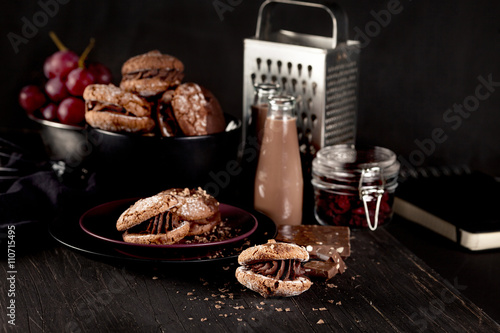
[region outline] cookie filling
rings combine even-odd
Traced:
[[[170,137],[180,135],[182,134],[176,119],[170,106],[171,105],[164,105],[160,102],[158,105],[157,120],[158,118],[158,125],[161,135],[165,137]]]
[[[183,221],[181,221],[169,211],[167,212],[161,213],[149,219],[142,223],[131,228],[128,232],[132,234],[160,234],[169,232],[177,228],[181,225]]]
[[[128,112],[125,108],[121,106],[116,104],[97,101],[87,101],[86,104],[87,111],[106,112],[110,112],[117,113],[129,116],[136,116],[132,113]]]
[[[275,278],[279,280],[294,280],[304,275],[305,271],[301,265],[301,261],[294,259],[287,260],[278,260],[266,261],[248,265],[248,268],[255,273],[263,275],[269,277]]]
[[[161,69],[150,69],[138,71],[127,73],[123,75],[123,80],[127,80],[150,79],[156,77],[165,80],[173,81],[175,79],[182,79],[184,73],[177,69],[163,68]]]

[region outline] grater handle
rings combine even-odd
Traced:
[[[295,5],[323,9],[329,14],[333,22],[332,41],[332,48],[336,48],[337,44],[343,43],[347,43],[347,36],[348,24],[347,17],[339,5],[333,2],[325,0],[320,0],[315,2],[311,2],[288,0],[266,0],[260,7],[258,17],[256,31],[256,39],[266,39],[271,29],[270,10],[279,4]],[[265,16],[265,22],[263,21]]]

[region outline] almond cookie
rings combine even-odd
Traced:
[[[123,64],[121,69],[122,77],[120,87],[124,90],[146,97],[154,96],[164,92],[170,87],[174,87],[180,84],[184,76],[184,66],[182,62],[174,56],[163,54],[159,50],[154,50],[143,54],[135,56],[129,59]]]
[[[151,117],[151,110],[149,102],[142,98],[134,94],[128,93],[113,85],[94,84],[86,87],[83,94],[86,109],[85,114],[86,122],[93,127],[115,132],[146,133],[152,131],[155,126],[154,120]]]
[[[171,103],[173,112],[181,130],[187,136],[206,135],[225,131],[226,123],[222,109],[216,97],[207,89],[195,83],[183,83],[176,88]]]
[[[268,244],[257,245],[246,249],[238,256],[238,261],[241,266],[236,269],[235,275],[238,281],[248,288],[260,294],[264,297],[285,297],[298,295],[309,289],[312,284],[311,280],[304,276],[304,269],[301,264],[309,259],[309,253],[302,247],[294,244],[284,243],[278,243],[273,240],[269,240]]]

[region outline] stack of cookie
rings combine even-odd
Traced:
[[[224,115],[217,98],[207,89],[195,83],[190,82],[182,83],[184,76],[184,65],[180,60],[170,55],[155,50],[131,58],[122,65],[122,79],[119,87],[112,85],[94,84],[87,87],[84,92],[83,97],[86,103],[86,111],[85,118],[88,124],[93,127],[115,132],[139,133],[145,135],[154,135],[170,137],[175,136],[191,136],[212,134],[224,131],[226,125]]]
[[[177,243],[188,236],[195,236],[209,233],[221,223],[221,215],[219,209],[219,202],[213,197],[200,188],[196,189],[180,188],[173,188],[161,192],[150,197],[140,199],[121,214],[116,223],[116,229],[121,232],[124,241],[132,243],[166,245]]]

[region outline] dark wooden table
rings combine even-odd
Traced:
[[[84,203],[77,199],[74,207],[65,207],[67,212],[55,221],[60,235],[74,236],[75,229],[80,231],[76,239],[69,244],[53,238],[44,224],[17,226],[13,235],[15,252],[8,253],[9,234],[0,234],[1,251],[0,262],[0,323],[2,332],[271,332],[387,332],[500,332],[500,305],[500,286],[497,281],[500,274],[500,250],[481,253],[468,253],[441,237],[396,216],[388,227],[372,232],[365,230],[352,231],[352,255],[346,259],[347,271],[327,281],[316,280],[310,290],[296,297],[266,299],[240,285],[233,275],[237,265],[235,257],[225,260],[178,263],[134,259],[113,255],[114,251],[104,244],[101,253],[84,250],[89,238],[82,235],[77,223]]]
[[[238,263],[233,260],[200,263],[176,264],[119,261],[85,253],[67,247],[51,239],[40,230],[35,238],[17,232],[17,251],[15,261],[15,286],[4,282],[11,275],[6,256],[2,256],[1,285],[2,331],[9,332],[257,332],[392,332],[500,332],[500,326],[483,311],[461,294],[462,285],[460,279],[445,280],[392,236],[386,228],[374,232],[363,230],[352,232],[352,254],[346,261],[348,268],[346,272],[327,281],[316,280],[310,290],[296,297],[266,299],[240,285],[233,275]],[[13,298],[15,302],[15,326],[9,324],[6,305]],[[15,297],[6,297],[13,286],[15,291]]]

